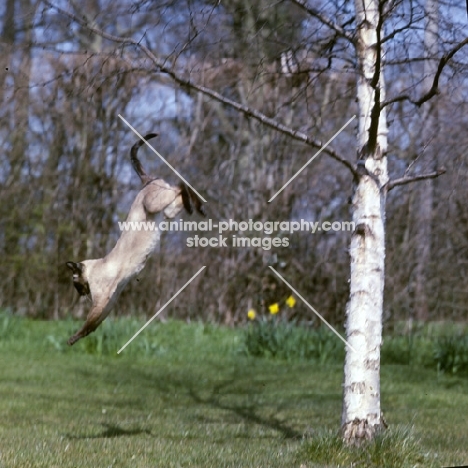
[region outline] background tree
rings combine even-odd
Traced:
[[[432,237],[432,222],[433,218],[435,182],[430,179],[421,183],[414,189],[413,201],[414,205],[412,209],[414,226],[415,250],[415,256],[418,260],[415,264],[413,285],[414,305],[414,318],[427,321],[429,312],[426,289],[427,275],[430,268]],[[433,142],[434,138],[438,131],[437,126],[437,104],[434,100],[423,106],[420,139],[417,143],[417,156],[414,162],[416,172],[433,171],[437,169],[437,159]],[[439,2],[435,0],[426,0],[425,7],[424,54],[425,58],[423,66],[423,81],[424,91],[428,92],[432,85],[432,81],[437,69],[438,45],[439,38],[438,31],[438,16]]]

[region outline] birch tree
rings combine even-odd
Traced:
[[[343,438],[350,444],[359,444],[364,440],[371,440],[376,433],[387,426],[382,414],[380,403],[380,349],[382,341],[382,321],[385,260],[385,217],[387,192],[396,186],[427,179],[433,179],[446,172],[441,169],[389,181],[387,165],[387,134],[386,107],[398,101],[410,101],[416,108],[424,105],[438,94],[440,76],[445,66],[455,53],[467,44],[467,40],[462,41],[440,58],[437,67],[430,65],[424,68],[429,74],[425,76],[422,96],[418,100],[406,94],[387,100],[383,69],[384,57],[383,44],[397,32],[390,33],[383,38],[385,18],[391,13],[394,3],[383,0],[355,0],[356,26],[357,91],[359,109],[359,126],[357,146],[357,164],[358,176],[352,209],[356,229],[352,236],[350,248],[351,265],[350,286],[350,298],[347,309],[347,320],[346,331],[348,342],[354,349],[347,348],[344,371],[344,389],[342,423]],[[437,28],[434,20],[437,14],[437,2],[428,1],[425,11],[431,14],[426,35],[426,54],[429,46],[433,59],[435,50]],[[432,203],[432,196],[425,203]],[[425,131],[423,137],[429,134]]]
[[[386,110],[381,108],[385,98],[385,84],[382,69],[382,3],[370,1],[355,0],[357,32],[356,38],[358,115],[359,123],[357,142],[357,160],[358,174],[356,187],[352,202],[352,216],[356,229],[351,238],[350,253],[350,298],[347,308],[346,334],[348,342],[353,349],[347,348],[344,371],[344,394],[342,419],[343,437],[350,442],[358,442],[361,438],[372,439],[374,432],[383,426],[380,405],[380,351],[382,336],[382,322],[385,258],[385,208],[386,186],[388,182],[387,157],[387,133]]]

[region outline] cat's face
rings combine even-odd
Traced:
[[[83,263],[67,262],[66,264],[68,268],[72,271],[73,275],[73,280],[74,286],[80,296],[90,295],[90,289],[88,281],[84,278],[84,267]]]

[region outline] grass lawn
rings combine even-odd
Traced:
[[[154,323],[119,355],[115,353],[142,324],[135,321],[106,321],[99,331],[69,349],[63,343],[80,324],[69,322],[41,322],[0,316],[0,468],[165,467],[334,467],[339,465],[332,454],[326,461],[310,461],[310,442],[340,427],[342,366],[338,364],[321,364],[302,361],[285,361],[248,357],[242,351],[242,331],[195,324],[169,323]],[[389,365],[382,368],[382,404],[386,419],[391,428],[410,427],[421,453],[430,455],[417,466],[468,465],[468,378],[439,376],[435,370],[401,365]],[[341,466],[372,466],[368,464],[341,464]]]

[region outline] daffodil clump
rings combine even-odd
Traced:
[[[276,315],[280,312],[281,308],[281,306],[279,302],[274,302],[276,303],[273,303],[268,306],[268,310],[271,316],[275,316]],[[296,300],[293,295],[290,295],[284,302],[285,306],[286,306],[291,309],[296,305]],[[256,319],[257,317],[257,313],[255,309],[251,308],[247,311],[247,316],[248,320],[252,321]]]

